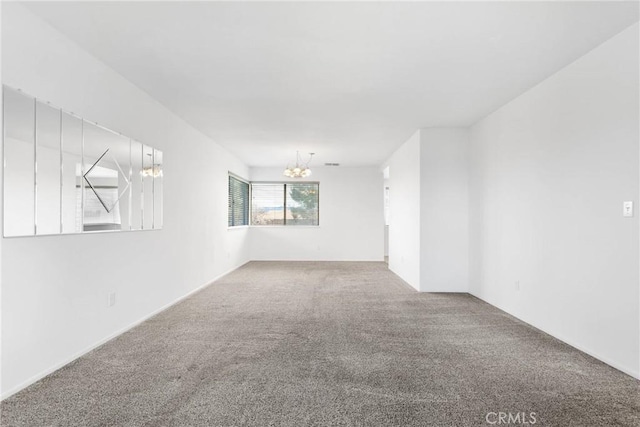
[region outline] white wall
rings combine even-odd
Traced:
[[[471,128],[471,211],[471,292],[486,301],[636,377],[640,374],[639,240],[638,213],[632,218],[622,218],[622,201],[633,200],[638,207],[639,183],[639,143],[638,24],[635,24],[481,121]]]
[[[421,226],[420,230],[421,238],[420,290],[427,292],[468,292],[469,220],[468,195],[468,129],[444,128],[420,129],[420,157],[421,165],[420,180]]]
[[[420,251],[421,220],[420,213],[420,175],[421,171],[420,146],[420,131],[416,131],[405,143],[396,150],[386,164],[389,168],[390,206],[389,245],[389,269],[417,290],[420,290],[420,264],[421,260]]]
[[[2,356],[4,353],[4,344],[2,338],[2,332],[4,329],[4,325],[2,313],[0,313],[0,401],[3,397],[2,378],[3,378],[2,367]],[[3,277],[2,273],[3,269],[4,239],[0,237],[0,310],[2,309],[3,293]],[[2,63],[2,45],[1,47],[2,37],[0,39],[0,82],[3,82]],[[3,197],[0,197],[0,216],[2,216],[2,220],[0,223],[4,224],[3,210],[4,212],[4,202]],[[1,36],[2,22],[4,20],[3,5],[0,3],[0,36]],[[2,150],[0,150],[0,164],[4,165],[4,145]],[[4,172],[0,174],[0,189],[2,189],[4,184]],[[4,130],[4,115],[0,113],[0,123]]]
[[[394,153],[385,165],[389,167],[390,207],[389,246],[389,268],[418,291],[429,292],[468,292],[468,258],[469,254],[468,237],[468,157],[469,143],[467,130],[455,128],[428,128],[419,130]]]
[[[252,260],[315,260],[348,261],[382,261],[384,257],[384,236],[383,195],[381,191],[383,184],[383,176],[378,167],[312,167],[313,175],[306,180],[319,182],[319,226],[267,226],[250,228],[250,255]],[[250,179],[254,181],[297,182],[282,176],[282,168],[251,168]]]
[[[389,254],[389,227],[387,222],[388,220],[385,221],[384,230],[384,255],[386,258]],[[387,196],[387,189],[389,186],[389,181],[387,177],[383,182],[383,201]],[[387,207],[388,205],[388,199],[387,201]]]
[[[227,231],[227,170],[246,176],[249,171],[243,164],[126,80],[17,4],[4,2],[2,6],[2,81],[164,151],[164,230],[155,231],[2,239],[2,396],[6,396],[74,358],[92,347],[214,279],[248,261],[247,229]],[[116,292],[116,306],[108,308],[108,292]]]

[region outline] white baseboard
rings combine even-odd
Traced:
[[[282,258],[274,259],[260,258],[252,259],[248,262],[256,261],[254,262],[354,262],[352,263],[361,262],[385,262],[384,258],[380,259],[323,259],[306,259]]]
[[[206,283],[201,285],[182,296],[135,321],[127,326],[113,333],[73,355],[61,362],[56,364],[33,376],[8,391],[3,391],[0,397],[0,401],[5,399],[27,387],[68,364],[91,351],[122,334],[128,331],[154,316],[175,305],[212,284],[221,278],[241,267],[247,263],[243,263],[215,277]]]
[[[557,333],[541,327],[529,320],[525,319],[498,305],[490,302],[479,296],[473,293],[469,292],[469,294],[493,306],[543,332],[582,352],[587,354],[620,371],[637,379],[640,379],[640,371],[624,366],[606,357],[604,357],[596,352],[583,346],[568,338]]]
[[[215,277],[206,283],[201,285],[173,301],[146,315],[127,326],[113,333],[71,356],[65,360],[40,372],[17,386],[8,391],[4,392],[0,395],[0,400],[3,400],[18,392],[68,364],[89,352],[135,327],[154,316],[189,297],[205,288],[221,278],[241,267],[244,263],[229,270]],[[475,297],[548,334],[553,337],[607,364],[620,371],[637,379],[640,379],[640,371],[635,370],[621,365],[614,361],[602,356],[595,352],[576,343],[572,340],[540,327],[532,322],[522,318],[500,306],[492,303],[475,294],[469,293]]]

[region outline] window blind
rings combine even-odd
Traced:
[[[284,203],[285,199],[284,194],[284,184],[258,183],[252,183],[251,225],[284,225],[284,216],[285,208]]]
[[[231,175],[229,176],[228,191],[228,227],[238,226],[249,225],[249,184]]]

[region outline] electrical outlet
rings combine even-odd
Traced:
[[[111,307],[115,305],[116,301],[116,294],[115,292],[111,292],[108,296],[108,306]]]
[[[519,280],[515,282],[515,290],[518,291],[520,290],[520,282]]]
[[[623,216],[626,217],[633,217],[633,201],[624,201],[623,204]]]

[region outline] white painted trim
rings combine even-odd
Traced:
[[[389,271],[390,271],[400,279],[409,287],[413,290],[414,290],[418,292],[422,292],[419,287],[420,286],[415,286],[409,282],[404,278],[388,264],[388,267]]]
[[[388,270],[393,273],[400,281],[400,282],[406,289],[411,291],[415,293],[421,293],[420,291],[415,288],[399,276],[390,269]]]
[[[42,371],[8,391],[4,392],[0,395],[0,401],[5,399],[22,390],[36,382],[70,363],[111,340],[130,330],[156,315],[181,302],[196,293],[211,285],[218,280],[241,267],[250,261],[248,261],[221,274],[204,284],[199,286],[173,301],[146,315],[129,325],[113,333],[73,355],[64,361]]]
[[[149,319],[184,300],[207,287],[251,261],[248,261],[217,276],[208,282],[194,289],[186,294],[167,304],[136,321],[75,354],[66,360],[47,369],[35,375],[7,392],[2,393],[0,397],[0,401],[9,397],[86,354],[122,334],[130,330]],[[585,353],[626,374],[640,380],[640,372],[620,365],[613,361],[600,355],[593,351],[575,343],[564,337],[535,325],[528,321],[510,312],[497,304],[493,304],[477,295],[473,293],[469,292],[469,294],[490,305],[528,324],[576,349]],[[404,281],[403,282],[411,290],[415,291],[417,290]],[[378,262],[376,261],[345,261],[348,262]]]
[[[251,224],[250,223],[249,228],[263,228],[270,229],[268,228],[279,229],[298,229],[307,228],[318,229],[322,227],[319,225],[255,225]]]
[[[374,262],[378,263],[381,262],[385,262],[384,259],[287,259],[281,258],[279,259],[251,259],[250,263],[251,262],[312,262],[354,262],[352,263],[359,262]]]
[[[228,231],[235,230],[247,230],[251,227],[248,225],[240,225],[236,226],[228,226],[227,229]]]
[[[469,292],[469,294],[492,306],[493,306],[527,324],[553,337],[578,350],[620,371],[637,379],[640,379],[640,371],[621,365],[607,358],[600,355],[596,352],[580,345],[565,337],[541,327],[538,326],[531,322],[520,317],[501,306],[492,303],[473,293]]]

